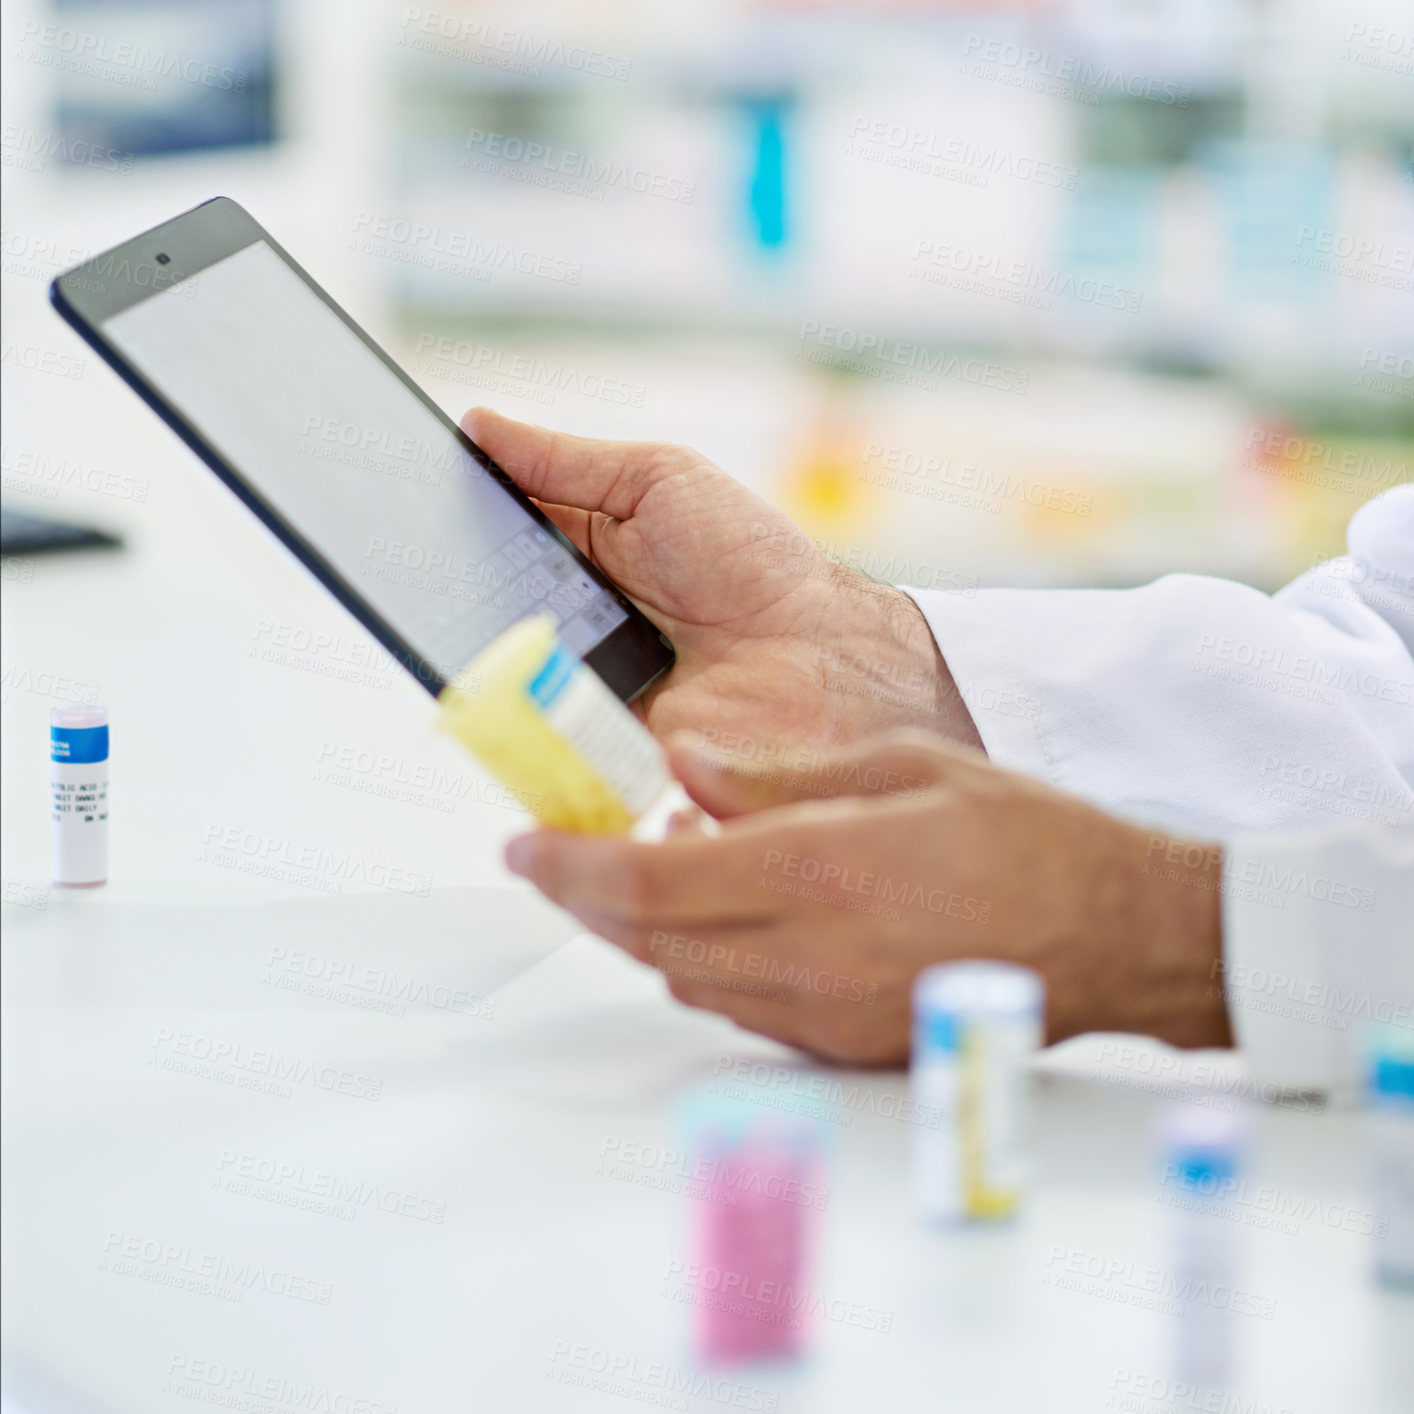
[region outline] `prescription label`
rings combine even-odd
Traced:
[[[657,744],[602,681],[559,644],[529,687],[530,695],[540,707],[548,724],[604,779],[634,817],[643,813],[667,781]]]
[[[106,879],[108,846],[109,730],[106,723],[88,726],[50,725],[51,830],[54,883],[63,886],[85,886],[101,883]]]
[[[523,620],[498,636],[440,696],[440,725],[476,754],[485,767],[522,799],[536,801],[535,813],[546,826],[585,833],[628,833],[652,803],[666,796],[668,774],[661,750],[645,727],[598,676],[557,640],[555,616],[546,614]]]

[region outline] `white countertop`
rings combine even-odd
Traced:
[[[360,925],[351,899],[211,909],[98,895],[53,897],[47,909],[7,909],[5,1066],[9,1399],[25,1412],[190,1410],[196,1387],[227,1408],[297,1410],[310,1387],[399,1411],[616,1409],[694,1379],[682,1263],[691,1259],[679,1120],[683,1095],[712,1082],[767,1105],[814,1111],[799,1061],[716,1020],[672,1005],[651,977],[592,938],[557,946],[568,930],[522,894],[485,888],[401,901]],[[1039,1080],[1034,1192],[1019,1220],[997,1228],[935,1233],[915,1224],[907,1199],[909,1123],[890,1116],[907,1089],[902,1075],[817,1072],[834,1082],[820,1241],[812,1359],[802,1368],[732,1372],[665,1407],[817,1411],[1290,1409],[1294,1414],[1407,1409],[1411,1302],[1371,1284],[1361,1115],[1256,1111],[1247,1200],[1213,1227],[1239,1297],[1175,1316],[1160,1295],[1183,1275],[1177,1215],[1157,1181],[1151,1094],[1052,1075]],[[1174,1389],[1183,1325],[1233,1350],[1237,1404],[1185,1403]],[[426,984],[406,1006],[377,984],[317,995],[335,964],[368,965],[379,927],[402,981]],[[583,1381],[613,1363],[619,1392],[593,1392]],[[264,1380],[288,1381],[283,1400],[250,1397]]]

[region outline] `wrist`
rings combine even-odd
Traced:
[[[823,608],[816,666],[823,686],[833,701],[836,739],[847,742],[885,729],[913,725],[981,749],[981,739],[923,614],[911,597],[900,589],[878,583],[842,565],[833,564]]]
[[[1117,962],[1110,1029],[1141,1032],[1183,1048],[1232,1046],[1232,1034],[1222,987],[1222,848],[1214,844],[1183,840],[1125,825],[1116,880],[1122,884],[1123,897],[1114,900],[1110,955]]]

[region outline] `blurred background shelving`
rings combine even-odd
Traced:
[[[78,256],[219,191],[240,199],[455,412],[476,401],[585,433],[688,440],[795,515],[812,536],[901,579],[911,567],[966,583],[1131,584],[1174,569],[1229,574],[1269,589],[1341,547],[1344,523],[1362,500],[1414,475],[1414,16],[1393,0],[1337,8],[1303,0],[1074,0],[1007,5],[690,2],[602,6],[558,0],[404,6],[358,0],[16,1],[5,12],[6,374],[21,397],[7,421],[6,494],[46,493],[25,451],[93,460],[140,454],[183,466],[185,454],[104,387],[102,426],[82,413],[101,372],[78,385],[25,366],[24,349],[78,350],[43,304],[46,279]],[[121,522],[150,512],[69,491]]]

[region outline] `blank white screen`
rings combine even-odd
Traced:
[[[425,660],[449,678],[502,629],[531,612],[555,611],[566,644],[582,656],[627,617],[621,607],[489,476],[422,402],[407,389],[269,246],[259,242],[105,321],[103,332],[280,515],[307,539]]]

